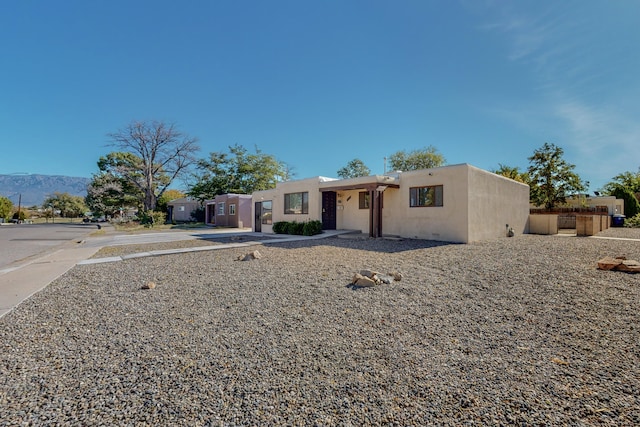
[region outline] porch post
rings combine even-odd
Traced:
[[[375,223],[376,223],[375,204],[375,196],[376,190],[369,190],[369,202],[370,200],[369,207],[369,237],[377,237],[375,232],[376,228]]]
[[[381,204],[382,191],[376,189],[370,191],[370,237],[378,238],[382,236],[382,202]]]

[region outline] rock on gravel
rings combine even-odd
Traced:
[[[409,240],[404,241],[327,239],[260,246],[262,258],[247,262],[234,262],[247,248],[133,259],[117,263],[77,266],[0,320],[0,425],[343,425],[640,425],[640,276],[597,269],[597,260],[609,255],[640,258],[640,241],[527,235],[465,245]],[[402,281],[364,289],[350,286],[353,272],[370,267],[402,273]],[[158,285],[151,293],[140,288],[151,280]]]

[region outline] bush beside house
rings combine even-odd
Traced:
[[[302,235],[309,236],[323,233],[322,232],[322,225],[321,221],[315,220],[305,222],[289,221],[282,221],[273,223],[273,233],[278,234]]]

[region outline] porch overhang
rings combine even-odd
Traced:
[[[389,188],[397,189],[401,187],[397,182],[397,178],[389,176],[372,176],[366,177],[347,179],[339,181],[331,181],[319,187],[319,192],[335,192],[352,190],[367,191],[369,194],[369,237],[382,237],[382,193]]]
[[[379,183],[369,183],[365,184],[341,185],[321,188],[319,188],[319,192],[337,191],[358,190],[370,191],[374,191],[381,187],[393,188],[397,188],[401,187],[397,184]],[[385,191],[381,189],[380,191]]]
[[[382,186],[390,188],[399,188],[398,179],[395,177],[384,175],[383,176],[377,175],[372,176],[352,178],[340,180],[328,181],[320,184],[319,189],[320,192],[333,191],[360,190],[373,191]]]

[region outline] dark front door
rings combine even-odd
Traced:
[[[336,192],[328,191],[322,193],[322,229],[329,230],[336,230]]]
[[[262,212],[262,203],[260,202],[256,202],[255,204],[254,225],[254,231],[257,232],[261,232]]]

